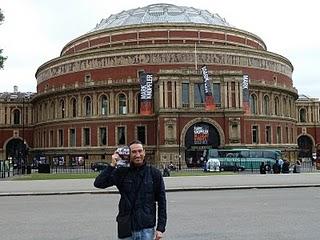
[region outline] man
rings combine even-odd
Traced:
[[[260,165],[260,174],[266,174],[266,167],[265,162],[262,161]]]
[[[273,173],[276,174],[280,174],[281,170],[281,165],[279,164],[279,160],[277,159],[275,163],[274,163],[272,167],[273,169]]]
[[[167,219],[166,206],[166,196],[163,178],[160,171],[153,167],[146,165],[145,158],[145,151],[140,141],[135,141],[129,144],[130,152],[130,167],[117,167],[117,163],[120,159],[119,153],[115,152],[112,156],[111,164],[95,178],[94,186],[98,188],[106,188],[115,185],[118,189],[121,196],[118,207],[119,211],[117,218],[118,226],[118,235],[119,239],[134,240],[158,240],[162,238],[165,228]],[[158,206],[158,217],[156,225],[156,201]],[[156,226],[156,230],[153,228]]]

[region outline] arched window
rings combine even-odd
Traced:
[[[263,101],[263,112],[265,115],[269,115],[269,97],[266,95],[265,94]]]
[[[125,115],[126,113],[127,115],[127,107],[126,96],[123,94],[119,94],[118,98],[119,114]]]
[[[65,102],[62,98],[62,100],[60,100],[60,116],[61,118],[65,118]]]
[[[276,115],[280,115],[279,112],[280,114],[280,109],[279,108],[280,104],[279,99],[278,97],[275,97],[274,102],[274,114]]]
[[[85,109],[85,116],[91,116],[92,114],[92,102],[90,97],[88,96],[87,95],[84,99]]]
[[[13,111],[13,114],[14,124],[20,124],[20,110],[16,109]]]
[[[257,98],[255,94],[251,94],[253,95],[250,95],[250,106],[251,114],[257,114]]]
[[[108,98],[104,95],[103,94],[100,98],[100,114],[103,115],[108,115],[109,107],[109,103]]]
[[[289,116],[288,113],[288,112],[289,108],[288,110],[287,99],[285,98],[283,98],[283,115],[285,116]]]
[[[302,108],[299,110],[299,114],[300,122],[306,122],[306,109]]]
[[[77,102],[76,98],[72,98],[71,101],[71,116],[73,117],[77,117]]]

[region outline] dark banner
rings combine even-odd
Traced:
[[[203,145],[208,144],[209,136],[209,126],[207,125],[195,125],[193,130],[193,134],[194,144],[199,145]]]
[[[242,85],[243,97],[243,108],[245,113],[249,114],[250,112],[250,102],[249,97],[250,99],[249,94],[249,76],[245,74],[246,75],[243,75]]]
[[[145,73],[141,73],[140,76],[140,101],[141,99],[140,106],[140,114],[144,115],[148,115],[152,114],[152,97],[153,91],[152,93],[153,81],[153,75],[151,74]]]
[[[207,66],[205,66],[205,65],[201,67],[201,69],[204,85],[205,103],[205,109],[206,111],[210,111],[215,110],[215,106],[214,99],[212,94],[211,85],[209,79],[208,71]]]

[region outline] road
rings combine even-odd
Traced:
[[[319,223],[320,209],[317,205],[320,201],[320,195],[319,188],[254,189],[186,192],[171,192],[167,193],[168,203],[168,225],[165,235],[167,240],[210,240],[214,239],[223,240],[268,240],[272,239],[279,240],[313,240],[319,238]],[[115,216],[117,212],[118,194],[83,194],[78,195],[19,196],[7,196],[1,197],[0,208],[0,233],[1,239],[16,240],[55,240],[59,239],[68,240],[87,240],[92,239],[97,240],[116,239],[116,231]]]

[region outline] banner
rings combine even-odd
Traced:
[[[243,97],[243,105],[244,113],[249,114],[250,112],[250,108],[249,91],[249,76],[245,74],[246,75],[243,75],[242,85]]]
[[[141,99],[140,106],[140,114],[143,115],[148,115],[152,114],[152,95],[153,79],[153,75],[151,74],[145,73],[141,73],[140,76],[140,101]]]
[[[207,65],[206,67],[205,65],[201,67],[201,70],[203,78],[204,85],[205,103],[205,110],[207,111],[211,111],[215,110],[215,106],[214,99],[212,94],[211,85],[209,79]]]
[[[198,126],[194,126],[194,134],[193,138],[194,140],[194,144],[199,145],[204,145],[208,144],[209,136],[209,126],[207,125],[196,125]]]

